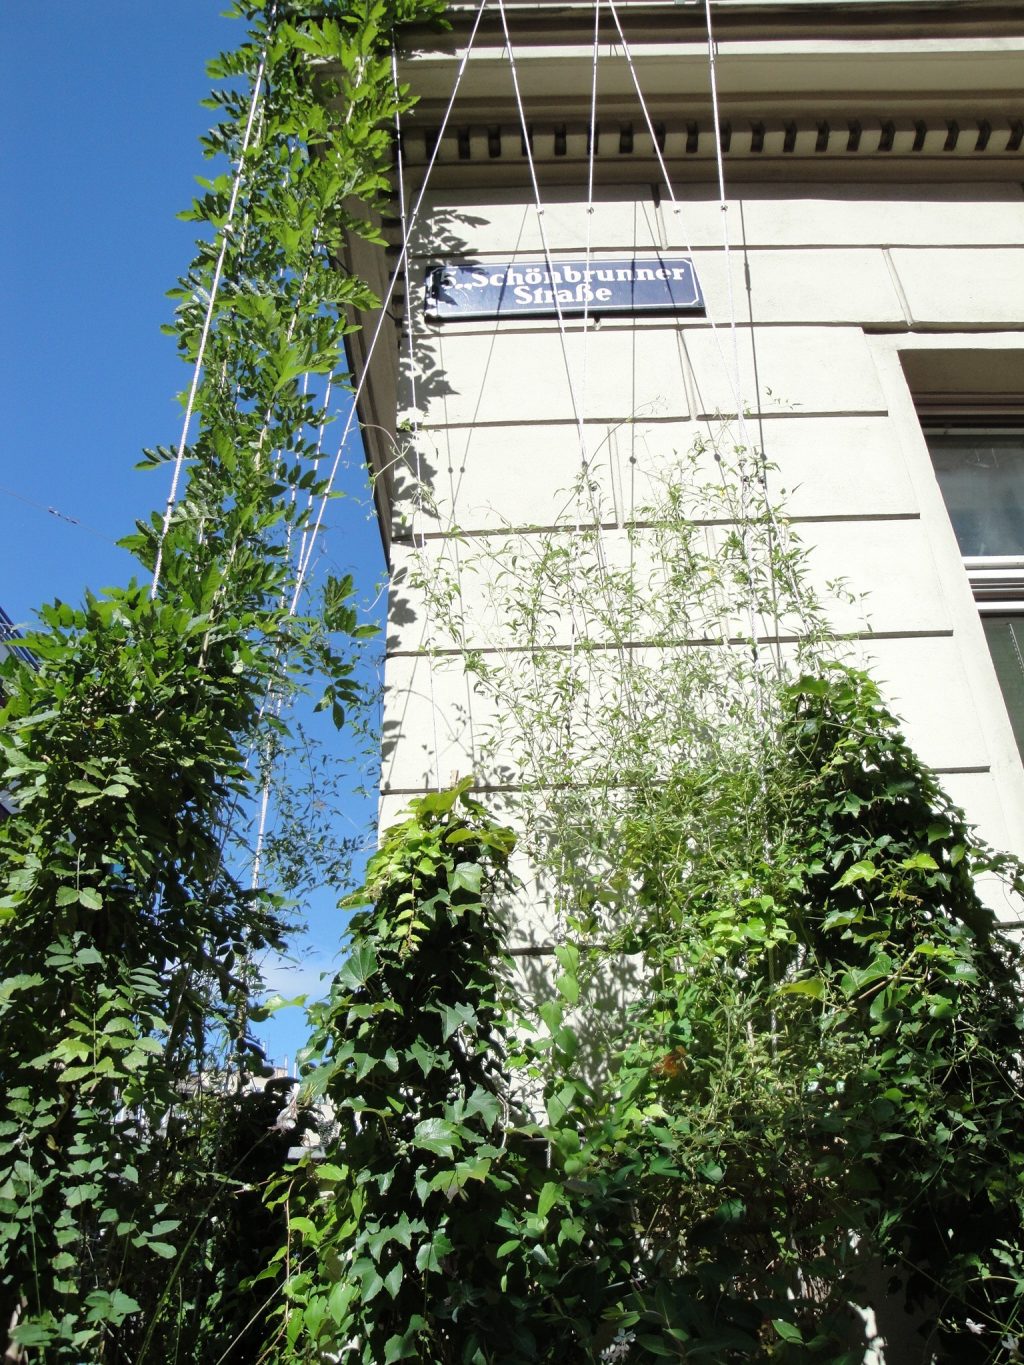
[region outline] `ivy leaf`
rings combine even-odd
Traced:
[[[577,1004],[580,996],[580,988],[578,980],[574,974],[564,973],[557,978],[555,984],[560,995],[571,1005]]]
[[[401,1262],[397,1262],[389,1273],[384,1277],[384,1285],[392,1299],[396,1298],[402,1283],[403,1275],[403,1267]]]
[[[680,1359],[680,1353],[666,1344],[660,1337],[648,1333],[638,1336],[636,1343],[651,1355],[662,1358]]]
[[[456,1146],[461,1146],[461,1140],[455,1125],[443,1119],[433,1118],[419,1122],[415,1127],[412,1145],[440,1156],[451,1156]]]
[[[449,884],[453,890],[460,889],[470,892],[476,897],[480,894],[483,869],[479,863],[462,862],[457,864],[449,880]]]
[[[854,863],[830,889],[835,890],[840,889],[860,881],[865,881],[869,882],[877,878],[878,871],[874,863],[869,860],[861,860]]]
[[[483,1087],[478,1086],[466,1102],[465,1113],[467,1118],[479,1113],[488,1128],[495,1126],[498,1122],[501,1115],[501,1105],[497,1095]]]
[[[938,870],[938,862],[929,854],[921,852],[902,860],[901,867],[908,870]]]
[[[371,1269],[363,1278],[361,1286],[361,1293],[363,1304],[368,1304],[380,1293],[384,1286],[384,1280],[375,1269]]]
[[[10,1332],[11,1338],[17,1345],[27,1347],[46,1346],[54,1340],[56,1330],[48,1324],[33,1322],[23,1322],[15,1326]]]
[[[377,958],[372,948],[365,944],[358,944],[338,973],[337,983],[353,992],[359,992],[377,971]]]
[[[394,1362],[406,1359],[417,1359],[420,1354],[417,1343],[415,1329],[410,1329],[404,1333],[391,1336],[385,1344],[385,1350],[384,1365],[394,1365]]]
[[[440,1261],[441,1257],[448,1255],[455,1249],[454,1245],[443,1231],[437,1231],[431,1241],[420,1246],[417,1252],[415,1263],[418,1270],[423,1271],[433,1271],[439,1273],[443,1270]]]
[[[120,1324],[127,1316],[141,1311],[141,1306],[136,1300],[119,1289],[110,1292],[97,1290],[90,1293],[85,1299],[85,1303],[88,1308],[87,1321],[94,1322],[108,1322],[115,1326]]]
[[[556,1128],[560,1126],[576,1097],[576,1086],[568,1082],[557,1093],[549,1098],[546,1105],[548,1117],[551,1126]]]
[[[478,1022],[475,1010],[470,1006],[459,1003],[454,1005],[443,1005],[443,1025],[442,1034],[443,1040],[447,1042],[457,1030],[463,1027],[472,1027]]]

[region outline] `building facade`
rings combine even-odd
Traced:
[[[469,771],[498,788],[515,777],[487,777],[476,750],[487,704],[462,669],[459,648],[488,649],[486,590],[477,576],[461,585],[457,637],[422,587],[436,564],[496,535],[536,536],[580,520],[565,504],[586,447],[609,519],[609,544],[624,533],[658,470],[702,437],[741,425],[775,468],[772,478],[822,585],[843,578],[859,600],[833,603],[836,627],[851,634],[918,752],[993,845],[1024,850],[1024,255],[1024,9],[978,0],[718,0],[698,2],[488,3],[452,6],[450,31],[416,35],[401,71],[420,101],[401,126],[403,202],[386,225],[389,253],[353,244],[353,262],[389,301],[374,348],[372,324],[351,345],[356,370],[369,366],[359,405],[393,583],[386,681],[382,815],[387,823],[410,796]],[[704,307],[613,311],[611,269],[670,271],[692,260]],[[427,279],[461,285],[476,271],[521,301],[430,308]],[[551,284],[551,269],[567,291],[561,307],[524,314],[522,302]],[[582,269],[592,269],[593,298],[580,298]]]

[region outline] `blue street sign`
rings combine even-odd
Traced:
[[[594,317],[612,314],[703,312],[704,302],[690,258],[658,258],[611,260],[552,260],[550,266],[544,262],[477,262],[430,267],[426,279],[426,314],[434,321],[529,317],[576,316],[585,312]]]

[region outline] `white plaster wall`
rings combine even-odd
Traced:
[[[1024,192],[1019,184],[993,181],[962,185],[950,184],[837,184],[833,186],[798,184],[729,184],[726,215],[731,242],[738,247],[772,248],[1019,246],[1024,237]],[[596,189],[594,214],[588,214],[580,189],[544,190],[544,228],[550,250],[578,252],[586,245],[589,227],[592,250],[719,248],[724,238],[720,204],[705,186],[676,186],[674,203],[663,191],[656,200],[648,184]],[[426,195],[410,241],[415,255],[435,260],[438,240],[461,244],[462,254],[503,257],[511,251],[537,255],[542,245],[536,208],[528,192],[468,189],[462,196],[449,192]]]
[[[424,504],[420,527],[429,535],[455,526],[479,530],[574,523],[577,509],[576,484],[581,468],[581,440],[574,422],[557,427],[523,424],[423,428],[420,435],[420,463],[431,479],[430,500]],[[796,521],[837,515],[856,517],[917,516],[917,503],[902,458],[900,445],[887,415],[813,416],[773,411],[751,433],[773,466],[769,485]],[[660,483],[685,461],[697,442],[709,439],[708,424],[691,419],[637,419],[618,422],[585,421],[582,445],[603,500],[610,502],[619,523],[657,498]],[[709,453],[699,464],[699,478],[713,477],[713,461]],[[398,482],[406,502],[416,505],[410,479]]]
[[[528,541],[534,527],[572,526],[579,515],[572,489],[584,452],[608,512],[611,543],[684,450],[717,430],[720,419],[744,413],[739,439],[763,446],[820,583],[844,576],[864,605],[834,608],[837,627],[852,632],[923,758],[948,777],[950,788],[993,842],[1024,849],[1024,778],[974,607],[899,361],[900,347],[956,345],[1016,347],[1024,317],[1024,201],[1017,185],[781,186],[734,188],[726,216],[733,248],[729,269],[720,248],[723,215],[712,193],[691,185],[675,205],[637,185],[599,192],[592,216],[571,191],[546,195],[545,233],[551,251],[579,258],[588,244],[602,258],[693,248],[710,318],[568,321],[564,337],[554,320],[428,324],[419,312],[414,321],[415,391],[406,373],[399,406],[419,425],[417,443],[426,496],[399,470],[395,605],[389,630],[384,783],[389,800],[478,766],[477,736],[488,729],[488,707],[450,658],[432,660],[422,651],[449,643],[448,633],[407,583],[411,561],[430,574],[432,563],[471,555],[478,536],[514,527]],[[543,241],[527,191],[430,196],[415,234],[416,270],[445,258],[539,259]],[[495,619],[484,569],[462,581],[468,643],[494,647],[507,623]],[[428,540],[415,553],[400,540],[413,529]]]

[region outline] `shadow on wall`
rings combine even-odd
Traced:
[[[408,296],[401,340],[400,411],[407,413],[396,429],[394,457],[388,472],[392,543],[396,550],[389,587],[387,651],[389,656],[418,635],[422,664],[415,668],[414,686],[430,695],[415,697],[410,688],[403,697],[401,685],[394,685],[382,728],[382,767],[386,774],[401,746],[412,746],[423,755],[423,782],[446,781],[450,775],[439,771],[440,755],[433,752],[435,728],[444,734],[443,747],[457,753],[473,753],[472,686],[467,678],[464,701],[444,705],[443,715],[428,719],[427,735],[411,723],[414,711],[418,717],[433,704],[433,690],[425,676],[430,665],[425,652],[437,643],[422,590],[415,585],[415,572],[408,554],[428,527],[434,532],[442,529],[435,512],[439,480],[454,473],[451,468],[443,472],[432,441],[419,428],[420,415],[456,392],[445,370],[441,348],[421,343],[427,332],[424,316],[426,276],[430,267],[450,259],[471,260],[468,240],[462,235],[487,226],[487,219],[444,208],[431,213],[429,239],[422,233],[410,245],[420,252],[407,271]],[[490,774],[508,782],[512,772]],[[452,638],[451,622],[446,620],[444,633]],[[409,354],[409,325],[412,335],[412,359]]]

